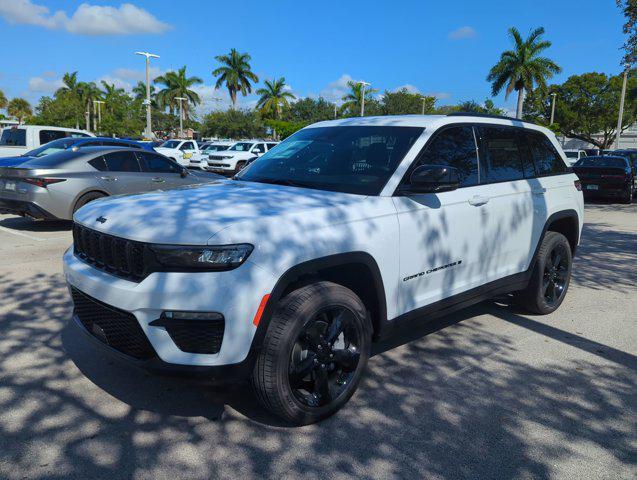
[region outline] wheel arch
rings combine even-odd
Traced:
[[[111,194],[104,190],[99,188],[88,188],[75,196],[74,200],[71,205],[70,213],[70,217],[72,220],[75,209],[78,203],[85,195],[93,193],[98,193],[105,196],[110,196]]]
[[[297,264],[289,269],[280,277],[272,291],[260,321],[253,346],[260,347],[270,320],[280,299],[292,291],[303,286],[316,281],[330,281],[350,289],[356,293],[369,311],[375,338],[379,335],[387,318],[387,310],[385,290],[380,270],[375,260],[368,252],[349,252],[319,258]]]
[[[547,219],[542,236],[540,240],[540,244],[547,231],[554,231],[562,234],[567,238],[572,252],[574,255],[578,245],[580,233],[579,228],[579,218],[578,214],[575,210],[569,209],[554,213]]]

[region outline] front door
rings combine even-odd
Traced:
[[[480,185],[480,174],[477,144],[473,127],[469,125],[457,125],[445,128],[434,134],[407,173],[400,186],[408,185],[411,172],[419,165],[445,165],[454,167],[458,170],[461,182],[457,190],[439,193],[413,194],[400,194],[394,197],[400,228],[400,281],[399,312],[404,313],[473,288],[483,281],[482,271],[484,259],[482,252],[485,241],[482,227],[489,218],[489,198],[485,186]]]

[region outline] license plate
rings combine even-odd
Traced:
[[[587,185],[587,190],[597,190],[599,189],[598,185]]]
[[[10,191],[15,191],[16,189],[16,183],[12,181],[6,181],[4,187],[5,190]]]

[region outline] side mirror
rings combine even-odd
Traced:
[[[410,184],[406,190],[406,193],[435,193],[454,190],[458,188],[460,183],[460,178],[457,169],[449,166],[433,165],[421,165],[414,170],[410,177]]]

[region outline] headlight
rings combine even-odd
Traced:
[[[149,248],[153,253],[157,262],[162,268],[180,270],[230,270],[242,265],[253,250],[253,246],[249,244],[236,244],[234,245],[204,246],[182,246],[160,245],[153,245]]]

